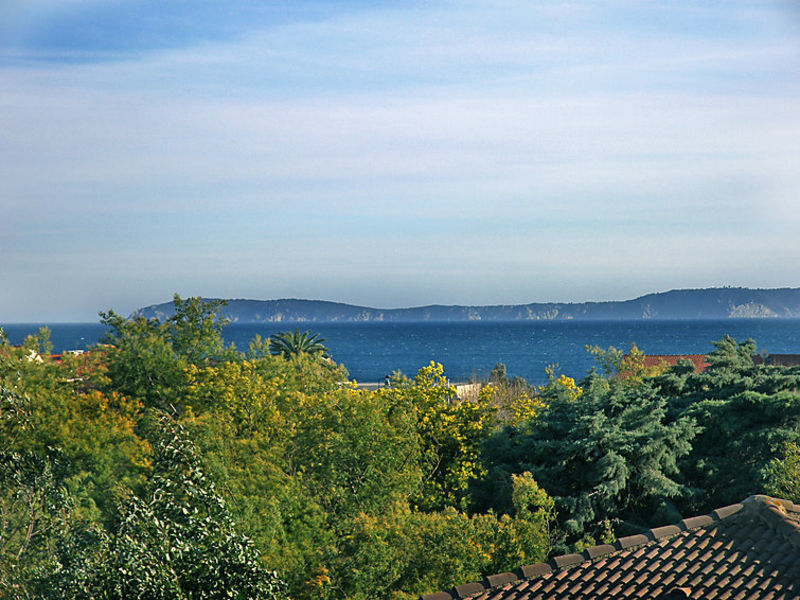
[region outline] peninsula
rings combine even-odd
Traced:
[[[468,321],[676,319],[775,318],[800,318],[800,288],[760,289],[724,287],[723,288],[683,289],[645,295],[631,300],[572,303],[535,303],[516,305],[467,306],[461,305],[433,305],[417,307],[384,309],[317,300],[293,299],[265,300],[227,299],[219,314],[234,323],[301,322],[366,322],[371,321],[400,322],[438,321],[445,322]],[[141,308],[133,314],[151,318],[165,319],[173,313],[172,301]]]

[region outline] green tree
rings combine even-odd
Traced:
[[[189,370],[190,380],[183,422],[198,441],[212,470],[224,483],[231,510],[239,522],[245,526],[267,560],[281,566],[295,597],[312,597],[317,587],[308,574],[331,562],[327,552],[336,547],[343,525],[357,514],[383,514],[392,504],[406,502],[406,497],[419,487],[418,438],[412,414],[397,409],[386,396],[342,387],[311,394],[295,387],[293,378],[285,376],[301,364],[310,369],[310,378],[315,378],[315,361],[303,359],[288,361],[270,356],[260,359]]]
[[[600,369],[605,378],[609,379],[617,375],[620,370],[624,356],[624,352],[611,345],[608,349],[604,349],[596,345],[585,345],[585,350],[591,354],[596,364]]]
[[[504,363],[498,363],[490,370],[489,381],[492,384],[499,385],[503,385],[508,383],[507,369]]]
[[[487,384],[482,386],[480,392],[484,402],[488,405],[495,407],[497,421],[504,423],[518,423],[521,419],[532,418],[541,407],[541,402],[538,398],[538,389],[534,386],[529,386],[524,378],[518,376],[508,377],[504,363],[497,363],[491,370]]]
[[[394,502],[404,501],[419,489],[422,476],[419,464],[420,444],[413,415],[396,407],[390,398],[385,395],[350,389],[343,389],[326,395],[307,405],[297,425],[289,458],[302,477],[304,483],[334,521],[359,513],[379,514]]]
[[[320,334],[311,334],[310,330],[301,333],[297,328],[292,331],[273,334],[270,337],[270,354],[283,356],[287,358],[303,354],[318,355],[326,357],[328,353],[328,349],[322,344],[326,340],[318,335]]]
[[[103,346],[97,349],[105,353],[109,379],[108,388],[141,400],[147,407],[154,407],[167,411],[174,410],[179,401],[184,369],[188,366],[186,360],[175,353],[166,334],[166,326],[155,320],[149,320],[139,316],[126,319],[111,311],[101,314],[102,322],[112,329],[105,337]]]
[[[482,493],[484,509],[489,502],[498,510],[506,513],[510,508],[510,474],[530,471],[536,479],[554,498],[568,543],[575,543],[585,536],[601,538],[611,520],[622,532],[639,530],[654,522],[668,522],[677,516],[671,503],[689,491],[678,480],[677,460],[688,453],[697,430],[690,418],[667,420],[667,403],[646,386],[637,388],[611,383],[591,373],[581,384],[583,391],[577,402],[566,386],[552,386],[545,401],[546,407],[536,420],[522,428],[508,427],[497,432],[484,448],[490,476],[482,483],[493,491]]]
[[[142,413],[141,402],[113,391],[103,392],[93,388],[95,358],[66,357],[62,363],[29,361],[23,349],[0,356],[0,448],[20,453],[29,452],[44,456],[53,448],[59,448],[70,466],[64,481],[74,495],[80,511],[104,521],[111,518],[117,498],[117,489],[123,486],[138,490],[149,468],[150,447],[136,432]]]
[[[50,329],[46,326],[45,326],[38,329],[37,333],[27,336],[23,343],[23,347],[30,352],[34,352],[44,359],[48,358],[52,353],[53,345],[50,339],[51,335]]]
[[[394,510],[377,515],[358,514],[346,524],[336,556],[332,559],[327,581],[320,582],[321,591],[337,598],[413,599],[431,591],[445,589],[466,581],[480,580],[483,576],[509,570],[545,559],[550,549],[555,517],[553,502],[527,473],[513,480],[515,515],[498,517],[493,514],[469,515],[450,507],[441,511],[427,512],[412,511],[406,506],[396,506]]]
[[[204,365],[229,360],[238,360],[240,356],[232,345],[225,346],[221,333],[228,320],[218,318],[217,312],[224,302],[199,298],[183,300],[175,293],[174,300],[175,313],[163,322],[137,315],[127,319],[111,311],[101,313],[101,322],[110,328],[104,339],[110,389],[142,400],[147,407],[153,407],[169,412],[179,411],[185,384],[184,374],[188,365]]]
[[[737,343],[734,339],[726,334],[723,339],[719,341],[711,342],[715,349],[707,358],[711,366],[709,367],[712,372],[727,369],[745,369],[753,366],[753,357],[756,351],[756,344],[751,338],[742,343]]]
[[[110,534],[98,528],[71,527],[65,534],[50,568],[43,570],[35,589],[43,597],[70,600],[99,598],[116,599],[214,600],[231,598],[273,600],[285,597],[285,587],[275,574],[265,569],[250,541],[237,532],[224,502],[203,469],[195,449],[179,426],[162,414],[150,426],[154,449],[154,469],[143,499],[132,495],[121,507],[120,516]]]
[[[64,479],[68,472],[66,461],[62,453],[50,448],[46,456],[30,452],[21,452],[0,451],[0,597],[20,599],[34,598],[30,585],[39,569],[53,559],[57,539],[72,508],[73,502],[66,489]]]
[[[226,345],[221,333],[230,320],[219,316],[219,310],[227,304],[224,300],[212,300],[193,297],[183,300],[175,293],[173,300],[175,313],[166,320],[166,334],[174,352],[191,364],[197,365],[241,358],[233,345]]]
[[[681,512],[687,514],[698,514],[739,500],[762,489],[764,470],[781,444],[800,442],[800,369],[765,365],[754,365],[752,360],[755,344],[750,340],[740,344],[728,336],[714,345],[716,349],[707,357],[712,366],[701,374],[684,367],[673,368],[649,382],[656,394],[668,400],[669,419],[692,418],[699,425],[699,433],[692,443],[692,452],[682,457],[679,464],[683,480],[694,492],[685,499]]]
[[[800,504],[800,445],[788,442],[781,447],[781,456],[772,459],[764,469],[765,480],[767,493],[777,497],[788,499]]]
[[[645,355],[635,344],[631,344],[628,354],[622,357],[616,377],[624,384],[635,387],[642,384],[645,379],[654,377],[666,371],[668,367],[666,363],[662,360],[657,364],[647,366],[645,362]]]
[[[279,377],[282,381],[282,388],[288,391],[298,391],[311,396],[321,395],[340,388],[348,383],[348,374],[345,368],[331,360],[322,360],[316,355],[302,353],[287,360],[278,356],[273,356],[255,361],[256,370],[260,373],[272,377]]]

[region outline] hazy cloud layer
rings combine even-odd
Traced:
[[[497,303],[625,298],[670,288],[718,285],[797,286],[800,218],[800,20],[790,4],[757,2],[693,3],[507,3],[459,2],[303,4],[254,13],[243,4],[222,15],[203,2],[184,15],[171,1],[149,14],[129,3],[10,4],[1,16],[20,25],[0,49],[0,279],[0,320],[93,319],[97,310],[112,306],[124,312],[178,293],[260,298],[311,297],[382,306],[440,303]],[[59,19],[74,33],[58,34]]]

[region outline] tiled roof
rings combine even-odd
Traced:
[[[679,359],[683,359],[688,360],[693,363],[696,372],[702,372],[710,366],[706,355],[700,354],[687,354],[683,355],[643,355],[643,363],[646,368],[650,368],[662,365],[670,367],[676,365]]]
[[[661,600],[680,598],[719,600],[800,600],[800,506],[788,501],[758,495],[749,497],[741,503],[718,509],[707,515],[685,519],[678,524],[652,529],[648,533],[621,538],[613,544],[591,547],[581,553],[556,557],[547,562],[521,567],[518,571],[489,576],[484,581],[457,586],[449,591],[422,596],[422,600],[578,600],[610,600],[634,598]]]

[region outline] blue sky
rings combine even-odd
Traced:
[[[6,0],[0,11],[0,322],[94,320],[99,309],[123,312],[180,295],[258,298],[303,297],[385,307],[431,304],[484,304],[621,299],[676,288],[734,285],[765,287],[800,286],[800,10],[798,2],[598,2],[413,1],[409,2]]]

